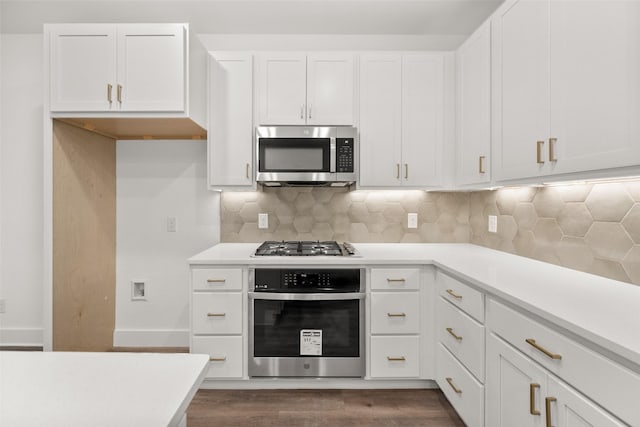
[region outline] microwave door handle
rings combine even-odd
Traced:
[[[330,140],[330,172],[334,174],[337,170],[336,164],[337,148],[337,142],[336,137],[331,137]]]

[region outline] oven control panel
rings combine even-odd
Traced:
[[[254,287],[255,292],[268,292],[297,293],[306,292],[310,293],[317,292],[360,292],[361,269],[287,269],[255,268]]]
[[[350,173],[354,172],[354,138],[336,138],[336,171],[340,173]]]

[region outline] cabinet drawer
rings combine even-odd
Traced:
[[[436,381],[443,392],[456,411],[464,421],[466,425],[475,427],[484,425],[484,388],[445,348],[442,344],[438,343],[436,351]]]
[[[446,300],[451,302],[462,309],[468,314],[483,324],[485,317],[484,308],[484,295],[480,292],[444,273],[438,271],[436,280],[438,288],[438,293]]]
[[[438,339],[480,382],[484,382],[484,359],[485,351],[484,326],[474,320],[469,316],[442,298],[438,298],[436,310],[437,316],[437,333]]]
[[[420,268],[408,268],[404,269],[400,268],[386,269],[376,269],[371,269],[371,290],[399,290],[408,289],[415,290],[419,289],[420,279]]]
[[[209,354],[210,360],[207,376],[209,378],[241,378],[243,375],[243,361],[242,336],[224,336],[220,337],[200,336],[192,337],[192,344],[191,353]]]
[[[371,294],[371,334],[408,334],[419,333],[419,293],[415,292],[399,293],[377,292]]]
[[[389,337],[375,336],[371,338],[371,378],[407,378],[418,377],[420,373],[420,367],[419,336],[405,336]]]
[[[640,413],[637,406],[637,399],[640,394],[640,375],[610,360],[592,350],[512,309],[490,299],[487,306],[487,324],[488,328],[525,354],[593,400],[631,425],[640,425]]]
[[[192,269],[192,286],[193,290],[242,290],[242,269]]]
[[[193,298],[192,311],[192,329],[194,334],[241,334],[243,313],[242,304],[242,293],[196,293],[191,297]]]

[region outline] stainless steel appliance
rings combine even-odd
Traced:
[[[363,377],[365,373],[364,344],[364,270],[355,268],[257,268],[250,271],[249,302],[249,352],[248,371],[250,377]]]
[[[253,256],[347,256],[351,256],[355,257],[359,256],[358,251],[348,242],[339,243],[335,241],[267,241],[260,245]]]
[[[275,126],[256,127],[256,144],[257,168],[256,181],[265,185],[275,186],[284,185],[315,185],[344,186],[354,183],[357,177],[356,161],[357,145],[357,130],[352,127]]]

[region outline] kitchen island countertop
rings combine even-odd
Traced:
[[[236,266],[251,267],[270,265],[304,265],[308,266],[325,265],[355,265],[368,267],[402,265],[433,265],[470,283],[488,294],[513,304],[542,318],[598,346],[604,351],[631,362],[640,372],[640,340],[637,335],[640,328],[640,286],[626,283],[511,254],[470,244],[438,244],[354,243],[355,248],[360,252],[361,257],[333,257],[327,256],[305,257],[255,257],[251,256],[260,243],[220,243],[188,259],[190,266]]]

